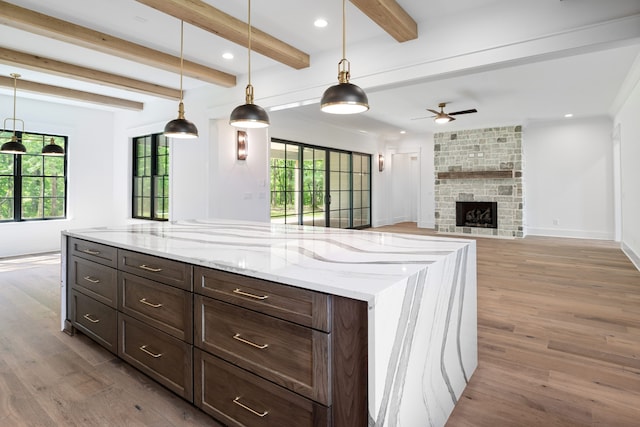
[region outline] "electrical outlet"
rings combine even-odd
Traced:
[[[553,225],[557,225],[555,226],[559,225],[559,219],[553,219]]]

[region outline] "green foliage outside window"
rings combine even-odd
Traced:
[[[133,153],[134,157],[133,166],[133,208],[132,217],[141,219],[168,220],[169,214],[169,152],[168,139],[161,133],[133,138]]]
[[[51,138],[67,152],[67,138],[63,136],[15,132],[27,150],[25,154],[18,154],[0,153],[0,221],[40,220],[45,219],[58,219],[66,217],[66,156],[43,156],[41,152],[44,146],[50,142]],[[0,135],[0,139],[3,143],[11,138],[14,132],[2,131]]]

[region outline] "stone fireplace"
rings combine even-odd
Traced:
[[[502,127],[438,133],[434,135],[434,157],[436,177],[435,184],[435,230],[444,233],[463,234],[505,237],[523,237],[523,221],[524,203],[522,170],[523,166],[522,139],[521,126]]]

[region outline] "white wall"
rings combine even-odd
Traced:
[[[523,172],[525,205],[525,233],[536,235],[605,239],[614,239],[614,214],[612,140],[612,120],[606,117],[579,120],[570,119],[561,121],[528,125],[523,130],[523,141],[525,164]]]
[[[60,250],[61,230],[73,228],[83,228],[111,224],[113,220],[114,197],[112,176],[113,172],[113,113],[60,104],[55,104],[27,98],[17,98],[17,117],[25,121],[25,131],[30,132],[59,134],[68,136],[68,205],[67,209],[68,220],[56,220],[0,223],[0,257],[14,256]],[[5,117],[13,117],[13,97],[0,96],[0,116]]]
[[[640,157],[640,78],[635,84],[615,119],[616,126],[620,126],[620,144],[621,160],[620,164],[621,180],[622,244],[622,248],[640,270],[640,169],[639,163]]]

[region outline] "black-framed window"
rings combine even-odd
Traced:
[[[371,221],[371,155],[321,147],[295,142],[272,138],[270,148],[270,214],[272,222],[344,228],[361,228],[370,227]]]
[[[26,148],[26,153],[22,154],[0,153],[0,222],[60,219],[66,218],[67,210],[67,155],[61,156],[46,156],[41,154],[43,147],[53,139],[56,144],[60,146],[68,153],[68,140],[66,136],[28,132],[16,131],[16,135]],[[3,143],[11,139],[14,130],[0,130],[0,141]]]
[[[153,134],[133,138],[132,213],[132,218],[166,221],[169,217],[169,140],[162,134]]]

